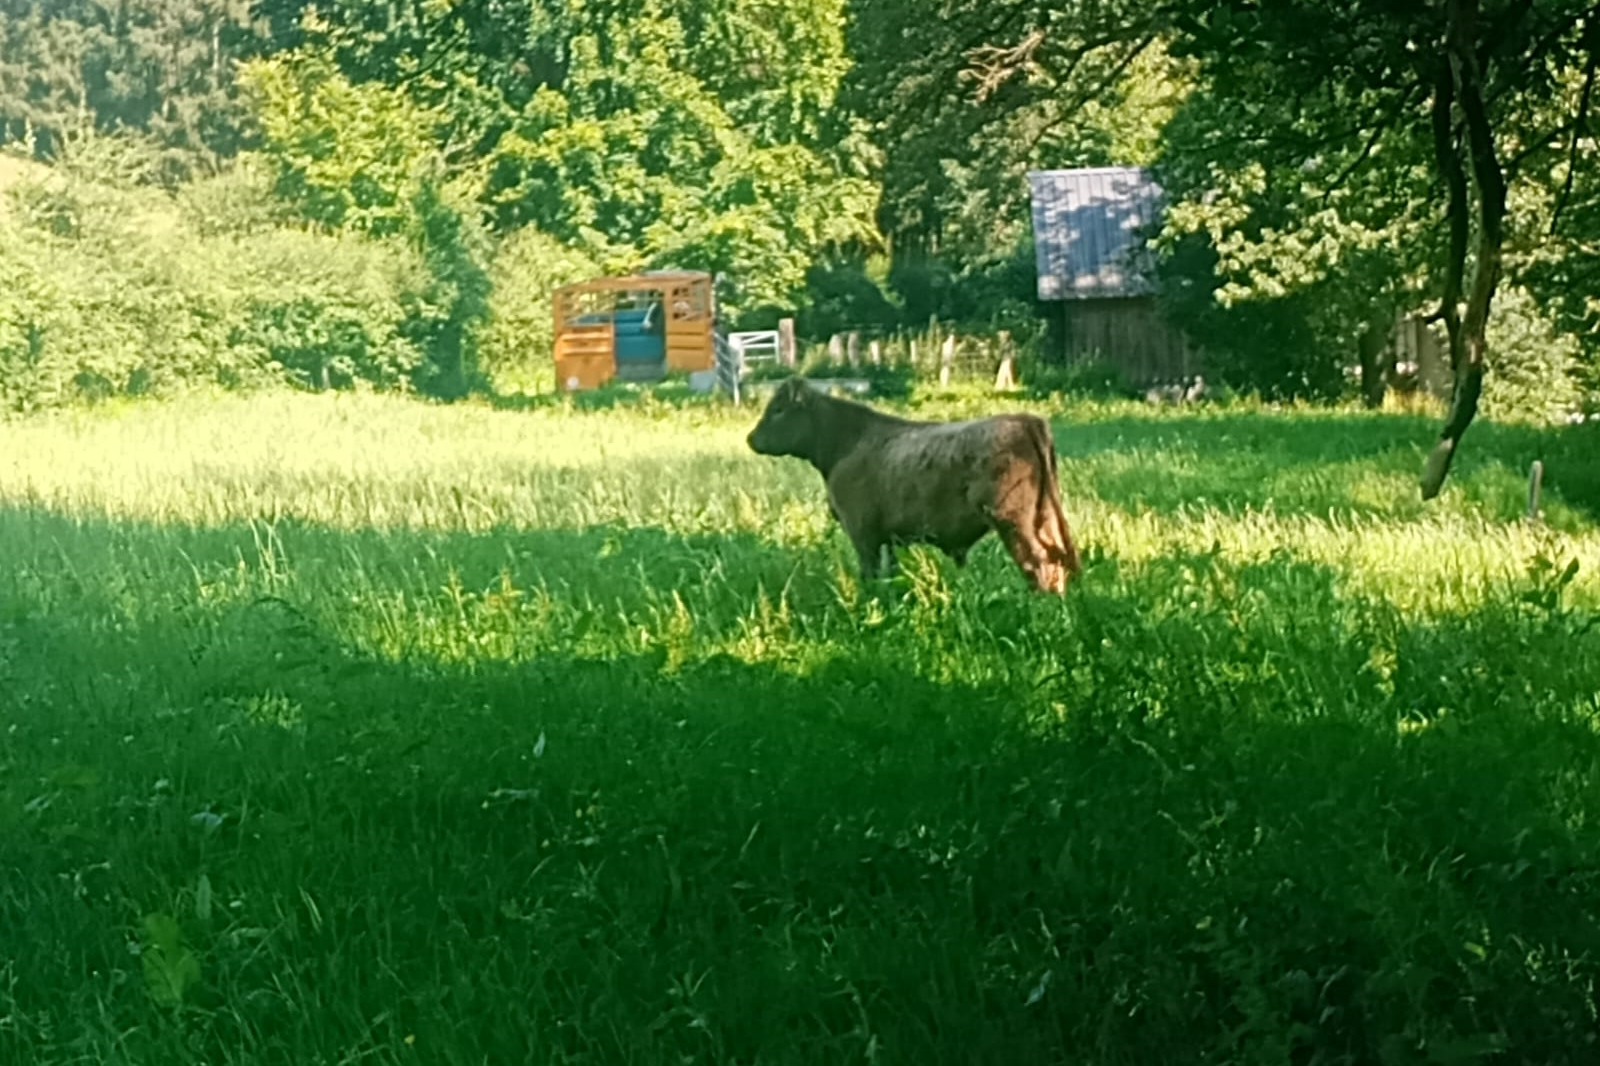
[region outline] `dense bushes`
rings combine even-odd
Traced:
[[[1489,372],[1485,375],[1482,409],[1486,415],[1499,419],[1525,419],[1540,421],[1555,420],[1580,407],[1583,399],[1579,373],[1580,348],[1576,336],[1559,332],[1525,288],[1503,285],[1496,296],[1493,314],[1488,324]]]
[[[547,385],[552,344],[552,291],[605,268],[554,237],[528,226],[494,242],[444,182],[426,174],[397,191],[395,224],[364,231],[305,219],[273,192],[277,176],[266,158],[248,155],[219,175],[163,192],[135,144],[116,138],[87,139],[54,168],[33,167],[6,188],[0,230],[0,405],[16,411],[120,395],[163,394],[188,386],[248,387],[274,383],[317,389],[365,385],[455,397],[475,388],[523,390]],[[1164,263],[1167,305],[1208,353],[1208,380],[1269,396],[1333,398],[1349,388],[1343,370],[1355,355],[1349,323],[1312,291],[1224,306],[1216,300],[1215,252],[1192,240]],[[812,304],[798,313],[802,334],[821,340],[836,330],[860,329],[868,336],[913,332],[934,316],[968,334],[1008,328],[1024,357],[1032,349],[1031,254],[1025,241],[984,268],[957,271],[933,258],[890,268],[886,259],[841,259],[812,268]],[[1579,406],[1581,354],[1571,339],[1552,330],[1545,308],[1520,288],[1507,285],[1496,303],[1484,410],[1492,417],[1549,420]],[[1126,392],[1107,367],[1037,367],[1027,358],[1023,376],[1036,391]]]
[[[176,204],[163,193],[141,187],[114,188],[62,169],[22,181],[11,189],[0,227],[0,405],[25,410],[111,396],[169,392],[189,386],[241,387],[275,382],[332,388],[362,381],[381,387],[409,387],[429,367],[428,326],[449,311],[429,297],[436,288],[419,253],[402,241],[328,235],[274,224],[243,176],[196,188]]]
[[[554,288],[593,276],[599,268],[580,253],[532,227],[524,227],[502,241],[496,250],[489,273],[492,292],[487,314],[476,327],[475,340],[480,367],[497,389],[530,389],[554,379],[550,364],[554,338],[552,295]]]
[[[240,377],[228,339],[223,306],[198,283],[204,272],[192,269],[182,258],[184,242],[156,223],[151,199],[129,195],[115,205],[99,190],[77,187],[58,177],[21,186],[0,226],[0,402],[12,410],[57,405],[77,399],[163,390],[181,381]]]
[[[253,366],[268,368],[293,384],[313,388],[346,387],[360,381],[385,389],[406,386],[426,363],[426,355],[415,335],[428,279],[416,254],[399,242],[283,230],[219,243],[217,250],[232,250],[241,264],[233,279],[242,292],[224,304],[230,325],[228,342]]]
[[[797,328],[803,337],[820,343],[836,332],[863,330],[879,333],[919,331],[935,319],[966,332],[1009,330],[1014,334],[1035,332],[1040,327],[1035,300],[1036,275],[1031,238],[990,259],[956,265],[951,259],[937,256],[902,257],[891,265],[886,257],[840,258],[814,264],[807,274],[806,302],[797,315]],[[779,315],[773,313],[748,328],[769,328]]]

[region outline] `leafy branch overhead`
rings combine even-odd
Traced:
[[[1286,301],[1312,293],[1304,314],[1342,324],[1321,329],[1353,344],[1425,300],[1446,329],[1455,384],[1451,410],[1421,479],[1424,498],[1438,493],[1492,371],[1488,338],[1495,294],[1506,280],[1544,290],[1572,321],[1595,313],[1560,291],[1551,259],[1594,269],[1593,241],[1574,240],[1560,220],[1570,214],[1593,218],[1595,145],[1589,121],[1597,48],[1596,11],[1581,0],[1452,0],[1428,5],[1353,4],[1311,5],[1292,0],[1173,0],[1156,6],[1095,0],[1053,6],[1023,1],[992,5],[944,5],[967,34],[963,49],[977,102],[992,101],[991,120],[1003,125],[1002,107],[1041,96],[1080,101],[1096,98],[1131,56],[1157,45],[1194,71],[1194,86],[1163,133],[1155,168],[1173,205],[1157,244],[1172,281],[1194,273],[1183,250],[1205,248],[1214,278],[1206,288],[1217,305]],[[1202,322],[1217,313],[1190,301],[1190,314]],[[1553,257],[1541,239],[1549,235],[1568,246]]]

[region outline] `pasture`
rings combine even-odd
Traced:
[[[1031,595],[993,537],[964,570],[914,549],[896,582],[863,588],[811,469],[744,448],[757,412],[693,402],[511,410],[351,395],[209,399],[56,414],[0,424],[0,1062],[273,1064],[796,1063],[1388,1064],[1595,1061],[1600,967],[1600,535],[1569,477],[1590,449],[1575,434],[1479,424],[1442,499],[1424,506],[1414,485],[1433,422],[1400,415],[1072,402],[1028,405],[1053,417],[1065,506],[1087,567],[1064,601]],[[1527,462],[1551,463],[1543,524],[1522,519]],[[997,400],[959,397],[920,403],[930,418],[993,409]]]

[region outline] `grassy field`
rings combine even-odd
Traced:
[[[344,396],[189,401],[0,423],[0,1064],[1065,1063],[1084,1064],[1595,1063],[1600,953],[1600,535],[1593,523],[1594,438],[1480,424],[1443,498],[1423,506],[1414,485],[1432,423],[1404,416],[1061,403],[1051,406],[1068,513],[1089,565],[1064,602],[1030,595],[993,538],[964,571],[916,550],[896,583],[861,588],[811,470],[744,449],[754,414],[695,404],[505,410]],[[1544,524],[1522,520],[1527,462],[1550,464]],[[927,401],[927,415],[971,413],[992,400]]]

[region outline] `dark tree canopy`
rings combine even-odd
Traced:
[[[1179,200],[1167,247],[1179,250],[1181,232],[1203,234],[1224,280],[1216,295],[1226,299],[1314,290],[1327,307],[1366,303],[1377,315],[1348,310],[1355,335],[1388,314],[1400,293],[1428,293],[1447,331],[1455,382],[1450,414],[1422,478],[1424,497],[1436,495],[1478,406],[1488,360],[1487,331],[1497,289],[1518,254],[1537,256],[1531,223],[1540,218],[1569,242],[1573,215],[1590,209],[1591,194],[1578,175],[1596,152],[1588,120],[1600,16],[1583,0],[1444,0],[1440,2],[1319,4],[1298,0],[1173,0],[1153,6],[1084,0],[1061,7],[1021,0],[968,11],[966,50],[983,87],[997,95],[1020,83],[1023,93],[1099,93],[1103,70],[1156,40],[1195,65],[1198,86],[1163,139],[1159,168]],[[1549,201],[1516,215],[1513,195]],[[1592,313],[1569,302],[1568,317]],[[1573,260],[1586,262],[1579,237]]]

